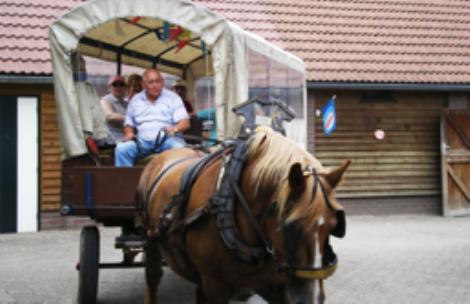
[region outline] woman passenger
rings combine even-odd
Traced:
[[[128,76],[127,83],[128,93],[127,97],[127,101],[130,102],[134,95],[142,91],[143,88],[142,83],[142,76],[138,74],[132,74]]]

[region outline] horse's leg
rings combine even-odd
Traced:
[[[157,291],[159,283],[163,273],[161,262],[162,257],[156,240],[149,240],[146,247],[145,252],[145,266],[146,284],[146,288],[144,300],[144,304],[157,304]]]
[[[208,304],[227,304],[232,296],[229,286],[220,281],[215,278],[204,276],[202,279],[203,291]]]

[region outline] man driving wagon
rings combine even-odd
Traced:
[[[115,151],[115,165],[118,167],[127,167],[132,166],[137,158],[141,158],[152,153],[159,153],[172,148],[181,148],[185,146],[185,140],[177,135],[179,132],[183,132],[190,128],[189,116],[180,97],[176,93],[164,88],[164,80],[160,72],[154,69],[147,69],[143,75],[143,82],[144,90],[133,97],[128,107],[124,122],[124,142],[118,144]]]

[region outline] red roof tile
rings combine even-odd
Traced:
[[[308,79],[312,81],[368,82],[454,83],[470,83],[470,3],[462,0],[300,0],[293,1],[278,0],[196,0],[201,4],[221,14],[245,28],[292,52],[305,60],[308,71]],[[51,74],[47,36],[48,26],[55,18],[81,3],[81,1],[43,0],[0,0],[0,73]]]
[[[7,74],[51,75],[52,71],[52,67],[50,61],[50,57],[48,37],[48,27],[54,21],[56,17],[62,15],[71,8],[81,3],[81,1],[43,0],[0,0],[0,73]]]

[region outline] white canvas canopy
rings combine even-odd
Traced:
[[[142,67],[156,67],[162,71],[182,76],[195,78],[205,75],[207,68],[204,44],[210,54],[210,71],[214,78],[215,90],[215,101],[218,137],[234,136],[238,126],[235,115],[231,113],[232,107],[248,100],[249,68],[246,54],[249,49],[280,63],[304,75],[305,66],[302,60],[256,36],[243,30],[233,23],[201,6],[188,1],[176,0],[96,0],[86,2],[58,19],[51,25],[49,34],[51,50],[63,159],[87,153],[84,134],[89,133],[98,138],[106,133],[103,117],[97,112],[96,93],[85,83],[74,80],[74,70],[73,63],[79,54]],[[171,42],[161,40],[163,21],[183,28],[191,32],[188,45],[177,52],[177,41]]]

